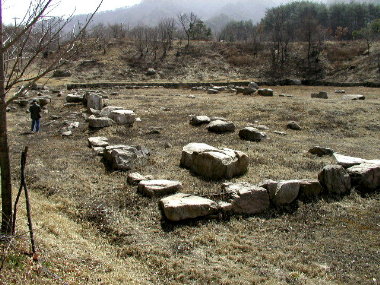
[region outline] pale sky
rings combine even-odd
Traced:
[[[59,5],[48,14],[54,16],[60,16],[69,15],[75,11],[75,14],[85,14],[93,12],[96,8],[100,0],[53,0],[54,4]],[[3,4],[3,22],[7,24],[14,23],[14,17],[21,18],[25,13],[28,7],[31,0],[0,0]],[[99,11],[111,10],[116,9],[122,7],[138,4],[142,0],[104,0],[102,5]],[[16,21],[20,21],[17,18]]]

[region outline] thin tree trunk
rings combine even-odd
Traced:
[[[12,189],[11,180],[10,165],[9,150],[7,132],[6,107],[5,94],[4,54],[3,53],[3,36],[2,13],[2,1],[0,1],[0,70],[0,161],[1,183],[2,214],[2,218],[1,231],[4,234],[12,234]]]

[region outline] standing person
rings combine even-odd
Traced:
[[[29,109],[32,121],[31,130],[32,131],[39,132],[40,126],[41,111],[41,107],[37,104],[37,100],[34,99]]]

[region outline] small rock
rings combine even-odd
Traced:
[[[164,148],[167,149],[172,148],[172,144],[168,142],[167,141],[164,145]]]
[[[72,131],[70,130],[66,130],[68,131],[63,131],[62,134],[62,136],[71,136],[72,135]]]
[[[344,95],[342,98],[345,100],[365,100],[365,96],[364,95],[350,94],[348,95]]]
[[[334,151],[332,149],[318,146],[315,146],[309,149],[309,153],[319,156],[319,157],[327,155],[333,155]]]
[[[182,183],[178,181],[162,180],[142,180],[138,185],[138,192],[148,197],[159,197],[167,195],[170,195],[175,193],[182,189]]]
[[[210,123],[211,120],[210,119],[208,116],[193,116],[190,120],[190,124],[194,126],[198,126],[203,124],[207,124]]]
[[[267,138],[267,137],[266,133],[262,132],[261,133],[258,129],[251,127],[245,127],[245,128],[239,131],[239,137],[244,140],[253,141],[259,142]]]
[[[148,68],[147,72],[146,73],[147,76],[151,76],[156,75],[157,72],[156,71],[154,68]]]
[[[278,131],[273,131],[273,133],[283,136],[286,136],[288,134],[286,132]]]
[[[127,177],[127,183],[130,185],[137,185],[142,181],[147,180],[151,180],[151,176],[144,176],[139,173],[135,172],[131,173],[129,173]]]
[[[273,90],[271,89],[259,89],[258,91],[258,95],[265,96],[273,96],[274,94]]]
[[[220,120],[217,120],[210,122],[207,127],[208,131],[211,132],[217,133],[234,132],[235,130],[235,125],[231,122],[224,121]]]
[[[255,89],[259,89],[259,85],[255,82],[250,82],[248,85],[249,88]]]
[[[344,90],[335,90],[335,93],[338,94],[343,94],[347,92]]]
[[[207,93],[210,94],[217,94],[220,92],[218,90],[211,88],[207,90]]]
[[[109,145],[108,140],[108,138],[104,137],[91,137],[89,138],[88,139],[89,147],[103,147],[103,148]]]
[[[301,130],[301,129],[300,125],[296,122],[295,121],[291,121],[287,123],[287,128],[293,130]]]

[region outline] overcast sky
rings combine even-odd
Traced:
[[[70,15],[75,9],[75,14],[85,14],[90,13],[96,9],[99,0],[53,0],[54,3],[58,5],[49,15],[56,16]],[[26,10],[29,6],[30,0],[1,0],[3,3],[3,20],[5,24],[14,23],[14,17],[21,18],[25,14]],[[129,6],[139,3],[142,0],[104,0],[102,5],[99,11],[111,10],[122,7]]]

